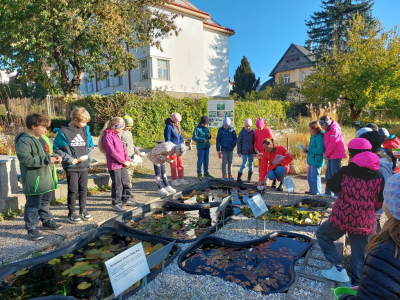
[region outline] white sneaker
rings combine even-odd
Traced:
[[[330,196],[334,199],[337,199],[339,197],[335,195]]]
[[[328,270],[323,270],[321,271],[321,275],[325,278],[336,281],[341,282],[346,282],[350,281],[350,279],[345,269],[343,269],[340,271],[339,272],[335,266],[332,266],[332,268]]]
[[[317,194],[321,197],[331,197],[331,195],[328,195],[324,193],[320,193],[322,194]]]
[[[167,196],[168,194],[167,190],[164,188],[161,189],[160,190],[159,188],[158,193],[163,196]]]
[[[168,187],[165,187],[165,190],[169,193],[176,193],[176,190],[170,186],[166,186]]]
[[[185,185],[189,184],[189,182],[183,179],[180,179],[178,180],[181,185]]]
[[[172,186],[179,186],[182,184],[177,180],[173,180],[171,183]]]

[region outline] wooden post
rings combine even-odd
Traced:
[[[286,146],[288,147],[286,147],[288,151],[289,149],[289,138],[287,138],[286,141]]]

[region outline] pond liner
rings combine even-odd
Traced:
[[[170,201],[158,201],[138,207],[132,210],[119,215],[114,219],[115,223],[122,227],[124,229],[133,233],[142,235],[146,235],[150,237],[163,239],[170,241],[175,241],[179,243],[191,243],[197,240],[202,236],[206,236],[214,232],[217,227],[219,228],[223,227],[224,223],[228,222],[232,219],[230,216],[226,217],[224,222],[219,222],[213,226],[208,229],[203,235],[194,239],[190,239],[186,240],[167,237],[141,231],[134,228],[127,224],[134,217],[140,215],[144,218],[146,214],[153,212],[160,211],[190,211],[204,209],[208,209],[214,207],[218,207],[221,202],[205,203],[193,204],[189,205]]]
[[[259,239],[252,240],[245,242],[236,242],[212,236],[205,236],[201,238],[194,243],[180,254],[177,261],[179,268],[186,272],[191,274],[202,275],[207,276],[205,275],[214,276],[210,274],[203,274],[189,269],[183,266],[182,263],[187,257],[186,256],[196,252],[196,250],[207,244],[212,244],[225,247],[246,248],[252,246],[256,246],[269,240],[272,238],[284,235],[288,237],[294,238],[298,237],[308,241],[308,245],[295,257],[292,263],[289,268],[290,281],[285,287],[274,291],[273,293],[281,293],[286,292],[295,281],[295,276],[294,267],[295,263],[299,258],[303,257],[312,246],[314,244],[314,240],[308,236],[289,232],[280,231],[276,231],[268,234]],[[271,294],[268,292],[260,292],[263,294]],[[224,278],[218,277],[224,280]],[[225,280],[228,281],[232,283],[232,281]]]
[[[5,276],[16,272],[22,269],[31,267],[32,266],[48,262],[52,259],[77,250],[87,245],[94,239],[102,235],[109,233],[118,234],[156,244],[159,243],[163,244],[164,246],[170,243],[170,242],[164,239],[139,234],[135,234],[119,228],[109,227],[103,227],[94,231],[85,237],[80,238],[77,242],[62,248],[43,255],[41,256],[22,261],[17,262],[4,266],[0,267],[0,284]],[[74,300],[78,298],[70,296],[63,296],[55,295],[45,297],[33,298],[36,300]],[[165,263],[165,268],[172,262],[182,249],[176,243],[170,252],[171,256]],[[162,270],[160,267],[156,272],[150,273],[147,278],[148,283],[156,277]],[[141,289],[141,285],[140,285],[122,297],[124,299],[128,298]],[[119,297],[113,299],[117,300]]]
[[[310,209],[315,208],[320,208],[321,210],[325,210],[328,208],[329,204],[327,201],[321,200],[312,199],[308,198],[304,198],[292,205],[287,205],[287,207],[289,206],[293,206],[296,208],[298,208],[306,204],[310,205]]]

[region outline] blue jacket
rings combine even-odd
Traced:
[[[317,167],[323,167],[324,163],[324,159],[323,156],[325,151],[323,134],[322,132],[315,135],[311,135],[310,140],[310,142],[307,154],[307,164]]]
[[[237,142],[237,152],[238,154],[247,155],[252,155],[255,153],[254,148],[254,128],[249,131],[247,131],[244,126],[239,134]]]
[[[171,119],[172,118],[167,118],[165,121],[164,137],[166,142],[170,141],[176,145],[184,143],[182,132],[178,135],[176,131],[174,129],[173,123]]]
[[[62,132],[60,128],[55,128],[53,131],[57,133],[56,137],[53,144],[53,151],[62,157],[62,166],[65,170],[70,167],[78,166],[81,164],[75,165],[71,164],[72,159],[76,158],[72,148],[69,146],[69,142],[66,137]],[[89,158],[87,165],[88,166],[93,157],[94,146],[92,137],[89,130],[89,125],[86,126],[87,136],[87,154]]]
[[[210,139],[207,134],[211,133],[210,132],[208,127],[206,125],[205,127],[201,125],[201,123],[200,122],[194,130],[193,134],[192,139],[197,143],[196,148],[199,150],[209,149],[210,148],[210,144],[209,139]],[[206,141],[208,142],[204,142],[204,139],[208,140]]]
[[[225,127],[220,127],[218,131],[216,144],[216,148],[218,152],[221,151],[233,151],[236,146],[237,140],[237,136],[233,126],[231,126],[227,129],[223,128]]]

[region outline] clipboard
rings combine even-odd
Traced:
[[[272,163],[273,165],[274,163],[274,165],[278,163],[286,158],[286,156],[281,155],[277,154]]]

